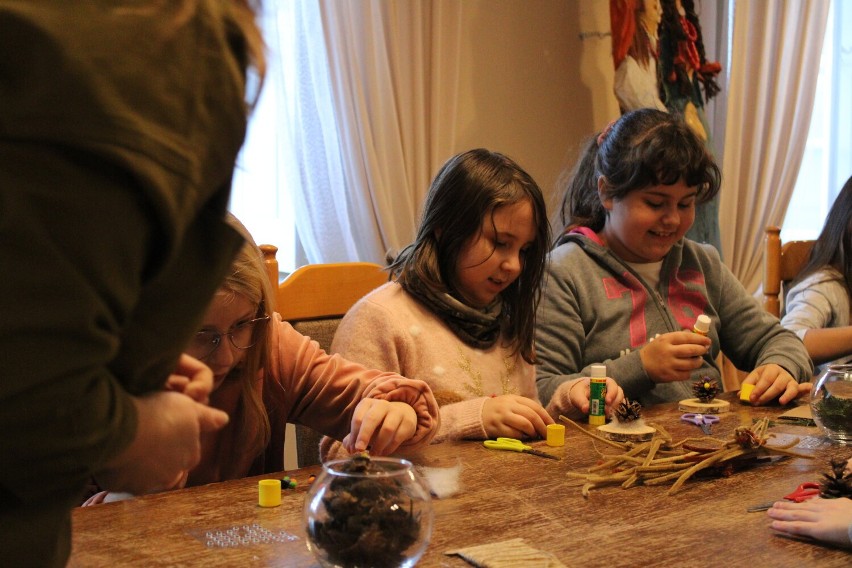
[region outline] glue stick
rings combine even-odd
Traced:
[[[695,323],[694,322],[693,332],[705,336],[707,336],[710,328],[711,320],[707,315],[701,313],[698,317]]]
[[[605,400],[607,388],[606,381],[607,370],[605,364],[594,364],[591,366],[590,389],[589,424],[597,426],[606,424],[605,409]]]

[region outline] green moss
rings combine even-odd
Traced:
[[[830,396],[821,400],[813,406],[819,421],[824,427],[834,431],[848,432],[852,426],[852,399],[833,397]]]

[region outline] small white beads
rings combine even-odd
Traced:
[[[280,543],[298,540],[298,537],[285,531],[272,532],[256,523],[251,525],[237,526],[222,530],[205,531],[203,540],[206,546],[212,548],[225,548],[269,543],[274,542]]]

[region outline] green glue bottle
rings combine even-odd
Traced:
[[[605,400],[607,389],[606,379],[607,375],[606,365],[602,364],[594,364],[591,366],[590,389],[589,425],[600,426],[606,424],[605,407]]]

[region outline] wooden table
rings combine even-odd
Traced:
[[[461,493],[434,502],[435,521],[431,544],[418,566],[465,567],[467,562],[445,551],[521,537],[531,546],[553,553],[567,566],[791,566],[850,566],[852,552],[780,536],[771,531],[766,513],[747,513],[748,506],[781,498],[803,481],[816,480],[829,469],[829,457],[850,457],[852,448],[828,444],[815,427],[774,425],[772,433],[801,436],[800,451],[814,455],[816,459],[787,458],[776,463],[761,465],[725,478],[692,480],[673,497],[666,494],[669,485],[594,489],[588,499],[581,496],[580,487],[567,485],[565,473],[593,465],[599,458],[598,452],[618,452],[568,427],[565,447],[549,448],[542,442],[533,443],[538,448],[561,456],[560,462],[523,454],[488,450],[476,441],[436,444],[411,458],[420,466],[447,467],[462,463]],[[288,472],[300,485],[294,490],[284,492],[282,506],[270,509],[257,507],[257,480],[267,476],[220,483],[73,511],[73,552],[68,566],[269,566],[310,567],[318,565],[306,548],[301,513],[309,474],[317,472],[317,467]],[[224,547],[205,544],[206,533],[236,531],[257,524],[279,537],[291,537],[290,541]],[[726,394],[733,407],[712,430],[715,437],[728,438],[737,426],[765,416],[776,417],[784,408],[758,408],[742,405]],[[644,409],[645,419],[663,425],[676,440],[698,435],[696,427],[680,422],[676,403]]]

